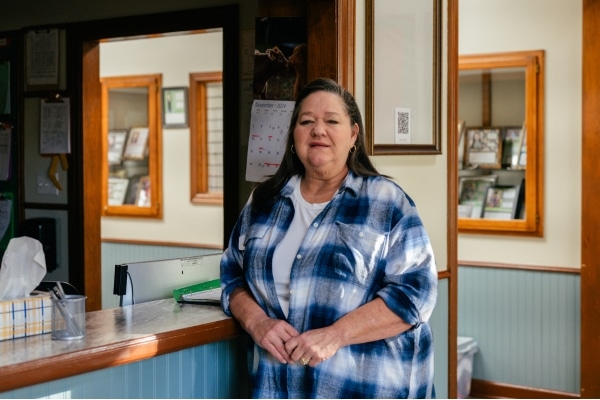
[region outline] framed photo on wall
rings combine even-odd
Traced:
[[[502,157],[502,132],[500,128],[468,128],[466,131],[466,138],[465,159],[467,165],[471,167],[492,168],[501,168],[502,164],[501,155]]]
[[[188,91],[187,87],[173,87],[171,88],[162,88],[162,95],[163,125],[166,128],[184,128],[188,127]]]

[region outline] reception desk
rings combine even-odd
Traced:
[[[43,395],[56,395],[58,391],[69,391],[71,396],[78,396],[74,389],[83,397],[124,397],[161,397],[160,393],[143,393],[144,379],[161,387],[184,387],[180,391],[181,397],[202,396],[204,386],[216,387],[217,382],[203,382],[201,387],[195,387],[201,379],[225,380],[225,387],[217,393],[208,391],[208,397],[247,397],[245,390],[245,350],[243,344],[243,331],[235,321],[224,314],[219,307],[199,305],[180,305],[171,298],[128,306],[86,313],[86,335],[84,339],[69,341],[52,340],[50,334],[45,334],[0,342],[0,397],[23,397]],[[177,368],[167,365],[164,374],[155,372],[161,367],[155,362],[148,365],[152,374],[145,379],[144,370],[147,366],[143,363],[169,354],[177,354]],[[118,369],[136,364],[136,372]],[[37,388],[34,394],[23,391],[32,386]],[[133,391],[128,385],[140,387],[140,392]],[[178,394],[164,393],[164,397],[174,397]],[[100,374],[110,368],[111,374]],[[72,388],[73,382],[77,382],[77,388]],[[105,388],[107,384],[115,387]]]

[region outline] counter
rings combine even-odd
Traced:
[[[185,304],[181,306],[171,298],[117,308],[86,313],[86,337],[80,340],[68,341],[51,340],[51,334],[46,334],[11,340],[0,341],[0,392],[11,390],[106,368],[122,365],[197,346],[238,337],[243,332],[240,326],[217,307]]]

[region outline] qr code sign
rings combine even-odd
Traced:
[[[395,123],[395,140],[396,144],[403,144],[410,143],[410,110],[405,108],[396,108]]]

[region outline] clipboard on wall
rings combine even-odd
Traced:
[[[53,98],[41,99],[40,120],[40,155],[47,155],[67,154],[71,153],[70,130],[70,98],[57,95]]]
[[[26,63],[26,84],[27,90],[54,90],[59,88],[59,82],[60,78],[59,67],[61,59],[60,48],[63,44],[61,38],[63,32],[58,29],[35,29],[27,32],[25,37]]]

